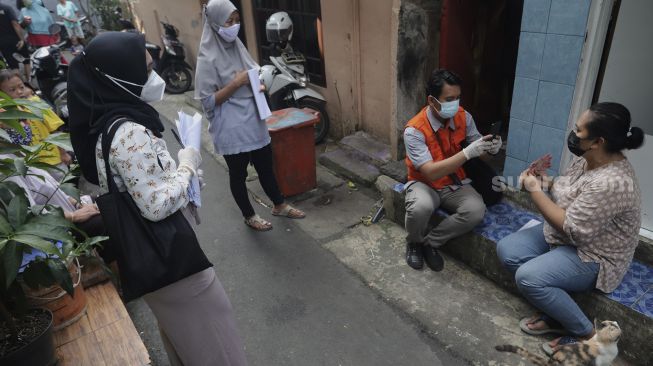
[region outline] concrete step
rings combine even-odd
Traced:
[[[650,351],[650,341],[653,337],[653,309],[648,301],[647,292],[653,291],[653,285],[646,283],[653,271],[653,267],[640,263],[633,262],[621,286],[612,293],[607,295],[596,291],[575,296],[577,302],[590,319],[613,320],[618,322],[624,331],[619,347],[621,355],[639,365],[653,365],[653,355]],[[517,292],[513,277],[500,265],[496,252],[496,242],[508,233],[516,231],[526,221],[537,216],[508,200],[489,208],[485,223],[493,223],[479,226],[474,231],[452,240],[443,247],[443,251],[462,262],[504,288],[516,294]],[[376,187],[382,194],[387,218],[402,226],[404,225],[405,210],[403,184],[387,176],[380,176],[376,183]],[[438,212],[434,217],[435,221],[441,220],[446,214]],[[511,209],[516,214],[510,214]]]
[[[359,131],[351,135],[344,137],[338,144],[346,150],[356,153],[365,161],[378,167],[386,164],[392,161],[391,153],[389,146],[380,142],[375,138],[362,131]]]
[[[324,166],[333,172],[339,175],[347,178],[357,183],[370,187],[374,186],[375,181],[381,174],[377,167],[369,163],[359,154],[352,151],[346,151],[340,148],[335,150],[321,154],[318,161]]]

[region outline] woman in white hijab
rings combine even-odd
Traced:
[[[257,172],[262,187],[275,206],[272,211],[273,215],[294,218],[304,218],[305,213],[285,203],[279,189],[273,169],[273,159],[269,135],[265,121],[259,118],[246,70],[259,67],[238,38],[240,26],[240,16],[234,5],[228,0],[210,0],[204,11],[205,19],[196,70],[196,84],[195,98],[201,100],[205,114],[210,123],[209,131],[212,136],[216,153],[224,155],[229,169],[231,192],[248,226],[258,231],[272,230],[272,224],[256,214],[249,200],[246,187],[247,165],[252,162]]]

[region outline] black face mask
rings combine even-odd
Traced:
[[[584,150],[580,147],[580,143],[582,139],[578,137],[574,131],[572,130],[569,134],[567,140],[567,146],[571,153],[579,157],[585,154],[589,149],[588,150]]]

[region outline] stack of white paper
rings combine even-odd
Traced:
[[[192,117],[182,111],[178,111],[179,118],[176,122],[177,129],[182,143],[185,147],[192,147],[201,152],[201,148],[202,118],[200,114],[196,112]],[[191,202],[197,207],[201,207],[201,203],[200,186],[198,177],[194,176],[191,181],[188,191],[188,194]]]
[[[259,68],[255,68],[248,70],[248,74],[250,82],[254,97],[257,107],[260,119],[264,120],[271,116],[272,114],[266,100],[265,95],[260,89],[261,85],[259,75]]]

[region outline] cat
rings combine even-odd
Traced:
[[[602,366],[610,366],[618,353],[617,343],[622,333],[622,331],[616,321],[604,321],[599,325],[595,319],[595,325],[596,333],[591,339],[573,344],[570,344],[559,347],[548,360],[532,353],[521,347],[512,345],[504,345],[495,347],[498,351],[515,353],[526,359],[536,365],[541,366],[579,366],[583,365]]]

